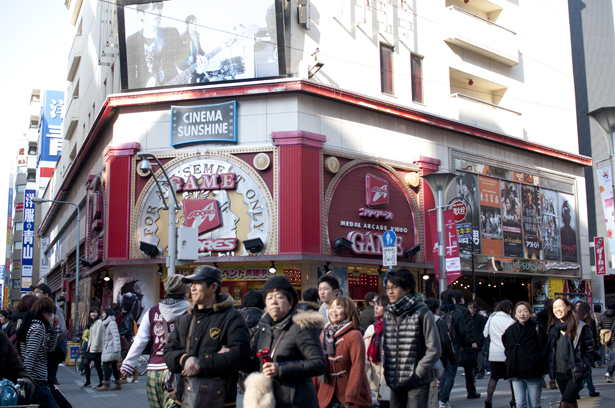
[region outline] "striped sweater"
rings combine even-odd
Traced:
[[[50,336],[47,338],[44,324],[39,319],[33,319],[26,335],[26,341],[20,343],[20,352],[22,360],[27,371],[35,381],[47,381],[48,377],[47,362],[47,354],[54,351],[60,330],[56,329],[50,330]]]

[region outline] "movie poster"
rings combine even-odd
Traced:
[[[541,207],[542,227],[541,231],[542,243],[542,252],[543,260],[554,261],[560,261],[561,257],[561,252],[559,232],[559,226],[558,195],[556,191],[541,189]]]
[[[519,189],[519,184],[501,180],[500,183],[500,195],[503,226],[504,256],[521,258],[523,255],[522,232],[522,216]]]
[[[460,200],[469,207],[464,219],[456,223],[459,224],[472,224],[472,235],[474,243],[474,253],[480,255],[481,251],[479,206],[478,201],[479,196],[478,191],[477,175],[469,173],[457,173],[454,191],[452,187],[448,190],[447,203],[451,203],[454,198],[464,198],[465,200]],[[472,242],[467,238],[459,238],[459,253],[470,254],[472,251]]]
[[[576,213],[575,203],[573,195],[559,193],[560,226],[561,254],[561,260],[567,262],[577,262],[577,236]]]
[[[523,229],[523,237],[524,257],[528,259],[542,259],[542,251],[540,239],[541,224],[540,209],[540,192],[538,187],[526,185],[522,185],[522,199]]]
[[[480,217],[481,221],[482,255],[502,256],[502,249],[503,229],[500,206],[499,180],[489,177],[479,176],[480,198],[480,207],[481,213]]]

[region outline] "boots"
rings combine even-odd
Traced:
[[[132,382],[134,383],[140,375],[141,373],[139,369],[137,368],[134,369],[134,370]]]
[[[110,382],[108,381],[103,381],[101,386],[95,388],[95,390],[100,391],[107,391],[111,388],[109,388]]]
[[[114,381],[115,385],[113,387],[109,388],[110,391],[117,390],[122,390],[121,381]]]

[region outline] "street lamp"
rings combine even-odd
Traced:
[[[71,202],[62,201],[56,200],[52,200],[40,198],[32,198],[31,201],[35,204],[40,204],[48,202],[63,204],[73,205],[77,210],[77,232],[76,255],[76,266],[75,291],[76,307],[77,309],[75,315],[75,328],[74,335],[78,338],[79,328],[79,280],[80,264],[81,260],[80,255],[80,210],[78,204]]]
[[[450,185],[456,178],[456,174],[452,173],[433,173],[422,176],[431,189],[433,194],[436,199],[437,219],[438,245],[439,271],[439,289],[441,293],[447,289],[446,260],[445,247],[444,214],[443,214],[445,205],[444,196],[446,191]]]
[[[148,153],[141,153],[137,155],[141,159],[140,170],[145,173],[150,173],[154,179],[162,200],[164,209],[168,210],[168,246],[167,269],[167,275],[170,276],[175,274],[176,257],[176,244],[177,240],[176,233],[176,221],[175,216],[176,212],[180,207],[175,195],[175,191],[171,182],[164,168],[156,156]],[[164,193],[159,182],[154,173],[149,158],[155,161],[161,169],[165,179],[169,187],[168,193],[173,197],[173,200],[169,199],[167,204],[164,198]]]

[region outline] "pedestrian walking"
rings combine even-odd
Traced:
[[[9,338],[16,332],[16,325],[15,323],[11,321],[9,313],[5,310],[1,310],[0,313],[0,322],[2,326],[1,329]]]
[[[487,393],[487,397],[485,401],[485,408],[492,408],[492,399],[499,379],[506,379],[505,350],[502,340],[502,336],[505,330],[515,322],[511,317],[513,305],[509,300],[504,300],[499,302],[495,310],[487,322],[483,333],[484,337],[489,337],[489,350],[488,359],[491,369],[491,376],[488,384]]]
[[[264,313],[265,304],[262,292],[260,290],[252,289],[244,294],[242,301],[243,308],[239,311],[246,322],[250,335],[250,359],[256,359],[257,345],[259,334],[256,328]],[[239,387],[243,393],[245,390],[244,381],[246,377],[245,371],[239,372]]]
[[[118,390],[122,390],[120,376],[117,364],[121,354],[121,342],[114,312],[111,308],[103,309],[101,316],[103,328],[103,346],[101,358],[103,366],[104,379],[102,385],[95,389],[99,391]],[[111,388],[110,384],[111,372],[113,372],[114,381],[115,385]]]
[[[303,291],[302,300],[298,302],[297,310],[306,311],[319,311],[320,306],[319,302],[320,302],[319,296],[317,288],[310,288]]]
[[[577,396],[581,388],[582,382],[590,373],[590,369],[593,359],[594,346],[590,327],[576,317],[573,306],[567,298],[558,297],[553,302],[549,320],[549,373],[551,378],[556,380],[562,396],[561,401],[561,408],[577,408]]]
[[[611,357],[610,362],[605,375],[607,382],[611,382],[613,373],[615,370],[615,298],[612,298],[607,301],[607,309],[601,316],[599,320],[600,338],[603,351],[603,360],[606,360],[606,354],[609,353]]]
[[[388,387],[384,378],[384,352],[383,343],[384,326],[383,319],[386,308],[390,303],[389,299],[387,295],[380,295],[373,301],[375,323],[367,327],[364,335],[364,339],[367,356],[366,368],[367,376],[371,390],[373,391],[372,396],[375,396],[379,408],[390,408],[390,388]]]
[[[20,355],[27,372],[33,379],[35,387],[30,403],[37,404],[42,408],[59,408],[52,394],[48,376],[47,358],[49,353],[53,352],[60,331],[59,327],[60,321],[59,317],[55,315],[56,305],[50,298],[44,297],[37,300],[24,318],[17,332],[16,338],[18,343]]]
[[[473,334],[477,347],[477,362],[478,366],[475,370],[475,379],[480,379],[484,378],[485,370],[485,359],[483,351],[484,339],[483,333],[486,322],[485,317],[479,313],[478,305],[474,302],[468,303],[468,310],[470,311],[472,318],[472,328]]]
[[[174,405],[174,401],[170,399],[168,394],[164,387],[164,383],[167,367],[163,359],[163,348],[166,343],[169,334],[174,331],[176,322],[181,316],[185,315],[190,304],[187,300],[190,286],[183,282],[183,275],[176,274],[167,277],[163,282],[165,298],[144,313],[138,331],[121,367],[121,375],[126,376],[133,376],[133,383],[141,373],[135,368],[138,360],[141,356],[149,343],[151,343],[150,357],[147,368],[147,378],[146,389],[148,401],[151,408],[169,408]]]
[[[319,286],[318,288],[320,299],[322,303],[320,307],[319,312],[324,316],[328,324],[329,320],[329,313],[328,313],[330,305],[334,298],[338,296],[340,291],[340,283],[338,279],[331,275],[324,275],[319,278]]]
[[[465,376],[467,395],[467,399],[476,399],[480,398],[480,393],[477,392],[475,383],[474,372],[478,365],[478,345],[475,339],[474,334],[472,314],[465,304],[465,299],[461,290],[454,290],[455,304],[455,308],[461,312],[465,324],[466,336],[465,342],[462,346],[459,365],[463,367]]]
[[[123,360],[125,358],[132,342],[134,334],[134,318],[131,312],[131,305],[126,302],[122,303],[120,317],[121,315],[120,321],[118,325],[118,329],[120,337],[121,349],[121,356]]]
[[[594,304],[594,316],[595,326],[599,334],[600,330],[600,326],[599,324],[602,313],[602,304]],[[595,345],[595,347],[598,351],[601,360],[595,360],[595,368],[603,368],[602,362],[604,361],[604,351],[598,337],[598,341]]]
[[[376,321],[374,311],[375,301],[378,296],[378,294],[374,292],[369,292],[364,297],[366,308],[361,312],[359,317],[362,329],[365,330]]]
[[[597,331],[595,320],[591,314],[591,306],[586,302],[581,302],[577,308],[577,314],[578,320],[585,323],[590,326],[593,341],[594,345],[599,344],[599,337]],[[592,372],[592,368],[590,364],[590,371],[589,375],[583,382],[582,386],[587,385],[590,397],[596,397],[600,396],[600,393],[596,391],[595,387],[593,383]],[[594,351],[594,361],[599,361],[599,356],[597,350],[595,346]]]
[[[548,358],[548,340],[546,330],[531,317],[531,306],[526,302],[518,302],[513,309],[515,322],[507,328],[502,337],[502,341],[505,348],[506,364],[506,377],[512,379],[513,390],[517,408],[525,408],[528,404],[530,408],[541,408],[542,379]]]
[[[433,369],[441,355],[441,348],[439,335],[434,316],[427,308],[423,300],[423,295],[416,292],[416,282],[413,275],[407,269],[403,269],[389,271],[385,277],[386,293],[390,301],[384,316],[384,376],[388,385],[391,389],[391,408],[422,408],[427,406],[430,386],[433,379]]]
[[[103,386],[103,374],[101,365],[102,363],[101,359],[103,348],[103,339],[104,333],[102,320],[100,318],[100,313],[98,307],[92,307],[90,310],[90,333],[86,351],[84,357],[84,363],[86,382],[80,387],[82,388],[91,387],[91,372],[90,363],[94,361],[94,367],[97,372],[99,379],[99,383],[96,388]]]
[[[455,307],[456,302],[453,290],[445,290],[440,294],[441,304],[439,308],[439,315],[440,319],[444,320],[447,326],[448,332],[452,342],[458,362],[457,364],[448,364],[445,372],[440,380],[439,401],[439,406],[443,408],[449,407],[450,393],[453,388],[459,362],[461,358],[461,351],[464,346],[467,346],[467,331],[464,318],[462,312]],[[476,398],[476,392],[475,387],[472,394],[468,388],[468,398]],[[473,386],[473,377],[471,377],[472,385]]]
[[[211,408],[220,408],[224,405],[226,393],[230,379],[249,362],[249,332],[245,321],[234,307],[232,297],[226,293],[221,293],[222,283],[222,273],[219,269],[209,266],[200,266],[195,269],[193,274],[183,278],[183,283],[191,283],[192,305],[188,307],[187,314],[178,318],[174,332],[170,333],[163,354],[164,361],[172,373],[182,373],[184,388],[181,401],[184,407],[194,407],[206,401]]]

